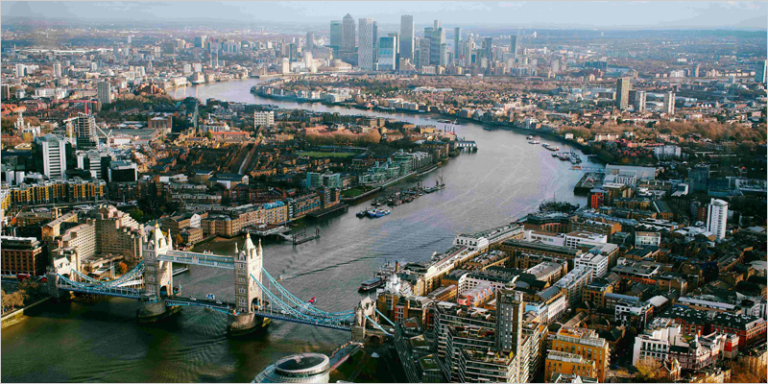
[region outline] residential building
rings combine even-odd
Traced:
[[[629,105],[629,93],[631,86],[630,77],[623,77],[617,80],[616,93],[616,107],[623,111],[627,109]]]
[[[594,376],[599,382],[605,382],[605,376],[608,369],[610,358],[610,353],[609,346],[606,340],[599,337],[596,331],[590,329],[582,328],[563,327],[552,337],[552,351],[566,352],[579,355],[589,360],[594,360],[598,375]]]
[[[675,113],[675,93],[670,91],[664,94],[662,112],[668,115],[674,115]]]
[[[545,363],[545,375],[544,377],[547,382],[552,382],[552,379],[560,375],[577,375],[592,378],[596,378],[598,374],[597,364],[595,360],[588,359],[578,354],[551,350],[547,355]]]
[[[726,237],[726,229],[728,214],[728,203],[722,200],[713,198],[708,206],[707,221],[707,231],[715,234],[715,238],[718,242]]]
[[[600,278],[607,274],[608,270],[608,265],[609,261],[608,257],[602,255],[589,253],[585,253],[574,259],[574,267],[576,268],[583,267],[592,270],[593,279]]]
[[[101,105],[105,105],[111,103],[111,85],[107,81],[102,81],[97,84],[97,98]]]
[[[254,127],[264,126],[266,127],[270,127],[275,124],[274,115],[274,111],[255,111],[254,114]]]
[[[659,247],[661,240],[661,234],[658,232],[652,232],[636,231],[635,234],[635,247],[639,247],[652,246]]]

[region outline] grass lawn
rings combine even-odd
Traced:
[[[308,156],[311,158],[349,158],[355,156],[355,153],[349,152],[323,152],[307,151],[298,152],[298,156]]]
[[[342,197],[349,198],[356,197],[365,193],[371,190],[371,188],[369,187],[359,187],[351,189],[342,192]]]

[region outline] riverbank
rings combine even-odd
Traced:
[[[28,310],[44,303],[50,300],[50,297],[45,297],[45,298],[12,312],[2,316],[0,319],[0,330],[22,322],[27,318],[24,314]]]

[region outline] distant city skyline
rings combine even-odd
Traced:
[[[663,2],[659,1],[605,2],[419,2],[391,2],[384,8],[373,2],[231,2],[129,2],[28,2],[4,1],[0,12],[3,22],[11,22],[15,19],[73,20],[115,22],[140,22],[144,21],[195,22],[226,20],[239,23],[326,23],[331,20],[339,20],[348,12],[356,19],[371,18],[379,23],[398,24],[403,13],[413,15],[415,24],[426,24],[437,18],[447,25],[466,25],[508,26],[514,28],[609,29],[710,29],[765,30],[768,26],[768,5],[764,2]]]

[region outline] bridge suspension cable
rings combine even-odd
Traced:
[[[333,317],[343,317],[354,313],[354,310],[343,311],[339,312],[329,312],[323,311],[313,306],[309,305],[304,301],[300,299],[291,293],[276,281],[266,270],[267,269],[262,269],[263,275],[267,277],[268,281],[278,290],[284,295],[293,303],[298,306],[306,308],[308,311],[316,313],[320,315],[328,316]]]

